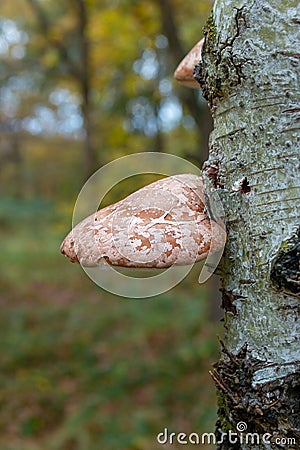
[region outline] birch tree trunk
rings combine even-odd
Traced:
[[[202,63],[196,66],[196,76],[210,105],[214,121],[214,129],[210,138],[210,156],[203,168],[218,189],[227,217],[228,240],[221,268],[223,279],[223,304],[225,311],[225,342],[221,358],[212,374],[217,386],[219,403],[217,434],[220,439],[219,449],[300,448],[299,421],[299,333],[297,326],[300,280],[299,257],[300,251],[299,212],[300,183],[299,168],[299,98],[300,16],[298,0],[216,0],[213,11],[205,30],[206,39]],[[245,433],[260,434],[260,442],[246,443]],[[238,433],[239,438],[235,444],[228,437],[229,430]],[[269,432],[264,441],[261,436]]]

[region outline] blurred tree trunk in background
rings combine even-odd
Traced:
[[[216,0],[212,14],[207,23],[203,62],[197,66],[197,77],[210,106],[214,121],[214,129],[211,135],[209,158],[203,169],[212,179],[222,199],[228,222],[228,242],[221,266],[223,278],[223,305],[225,309],[225,343],[222,356],[212,374],[218,390],[219,408],[218,435],[223,442],[219,444],[219,449],[256,449],[271,448],[270,443],[231,443],[227,432],[243,432],[270,433],[273,448],[299,448],[299,331],[297,327],[297,313],[299,289],[299,148],[295,145],[299,137],[299,32],[299,1],[262,0],[251,2],[244,0]]]
[[[194,119],[198,130],[199,142],[199,152],[197,156],[197,165],[201,166],[208,156],[208,138],[212,128],[212,121],[210,112],[206,104],[199,102],[198,91],[193,89],[188,89],[179,87],[177,92],[182,103],[186,105],[191,115]],[[168,39],[169,45],[169,49],[175,68],[186,54],[188,50],[184,48],[180,38],[178,28],[175,22],[174,12],[174,8],[172,4],[169,0],[158,0],[158,7],[159,5],[161,15],[162,31]]]
[[[50,32],[53,25],[48,17],[41,4],[38,0],[27,0],[31,7],[36,17],[43,38],[47,45],[57,50],[60,56],[61,60],[69,76],[73,78],[77,84],[81,97],[81,103],[80,105],[82,114],[84,135],[83,144],[83,153],[85,172],[86,177],[90,176],[98,167],[97,154],[92,141],[91,116],[91,86],[90,79],[91,75],[90,64],[90,57],[88,31],[88,16],[86,4],[84,0],[72,0],[77,19],[78,32],[77,36],[79,48],[77,52],[78,56],[78,62],[72,55],[72,51],[68,47],[68,43],[61,39],[57,39],[54,33]]]
[[[98,164],[96,152],[92,142],[91,111],[90,99],[91,93],[91,84],[90,79],[91,75],[90,60],[90,50],[88,34],[88,14],[86,4],[84,0],[76,0],[78,7],[79,30],[80,44],[80,58],[81,62],[80,69],[79,87],[81,92],[82,100],[82,106],[81,106],[84,125],[84,131],[85,133],[83,147],[84,145],[84,150],[86,171],[86,175],[90,176],[94,171],[98,169]]]
[[[34,62],[40,70],[48,87],[53,83],[53,88],[65,84],[71,92],[80,93],[80,107],[83,123],[83,158],[85,177],[89,175],[98,168],[98,163],[106,163],[105,151],[110,144],[109,132],[114,133],[114,126],[121,135],[120,126],[116,126],[115,121],[117,117],[125,122],[130,114],[130,104],[141,104],[141,108],[145,110],[145,120],[152,129],[150,134],[153,138],[148,150],[168,151],[164,125],[161,122],[160,113],[163,102],[168,95],[178,98],[185,109],[182,116],[189,114],[194,120],[199,143],[190,148],[175,151],[201,166],[208,153],[208,136],[212,127],[211,117],[206,104],[200,100],[199,91],[186,89],[179,86],[171,94],[163,94],[160,89],[160,81],[168,77],[186,53],[179,35],[179,25],[175,19],[181,5],[172,1],[164,0],[142,5],[123,2],[115,5],[108,5],[104,2],[92,3],[82,0],[69,0],[60,4],[35,0],[26,0],[34,15],[34,23],[30,25],[33,39],[30,43]],[[146,61],[147,50],[154,58],[154,64],[158,62],[159,67],[156,81],[147,74],[145,78],[135,70],[134,64],[139,59]],[[160,49],[155,45],[155,37],[160,33],[168,38],[168,45]],[[130,131],[147,134],[147,124],[137,126],[132,119]],[[143,48],[139,46],[139,37],[149,36],[152,41]],[[144,78],[144,85],[137,88],[133,87],[136,75]],[[129,34],[127,28],[132,19],[135,29]],[[154,117],[146,117],[151,108]],[[172,65],[169,65],[167,55],[171,55]],[[161,19],[157,21],[157,10]],[[150,121],[156,120],[155,127]]]

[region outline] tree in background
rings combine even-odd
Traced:
[[[233,445],[227,436],[230,430],[239,434],[243,432],[268,433],[266,440],[271,441],[273,448],[299,448],[299,333],[297,312],[299,300],[299,163],[299,72],[299,11],[297,1],[283,2],[279,0],[250,2],[244,1],[216,0],[212,14],[206,26],[203,63],[198,66],[196,73],[212,111],[214,127],[210,143],[210,156],[203,169],[210,176],[222,199],[228,222],[228,242],[222,264],[223,280],[223,304],[225,312],[226,343],[223,347],[223,355],[212,374],[218,388],[219,410],[218,434],[220,441],[219,449],[251,449],[271,448],[271,443],[256,440]]]
[[[53,155],[53,148],[62,148],[73,142],[73,151],[68,147],[72,162],[80,171],[84,166],[84,177],[113,158],[141,150],[170,152],[188,157],[199,164],[205,159],[207,136],[210,124],[208,111],[198,92],[187,91],[173,84],[172,76],[174,68],[184,54],[186,48],[194,43],[199,23],[203,16],[203,24],[212,3],[207,0],[198,5],[180,0],[169,1],[135,2],[124,0],[115,2],[70,0],[65,2],[30,0],[20,0],[3,8],[2,41],[6,40],[7,17],[11,17],[14,22],[10,22],[25,38],[23,55],[15,59],[10,50],[6,52],[2,67],[4,75],[2,85],[6,93],[12,92],[12,80],[17,78],[20,88],[14,94],[19,105],[9,119],[3,116],[3,123],[10,123],[15,135],[19,134],[21,142],[43,139],[43,147],[49,146],[43,157],[45,161]],[[81,145],[83,152],[80,160],[75,149]],[[10,139],[10,148],[16,147]],[[60,144],[54,144],[59,136]],[[31,149],[26,155],[34,154]],[[74,178],[72,167],[70,175]]]

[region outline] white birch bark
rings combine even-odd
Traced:
[[[297,413],[297,389],[300,353],[297,309],[299,305],[299,236],[297,232],[299,221],[300,178],[299,169],[299,104],[300,13],[298,0],[216,0],[212,15],[207,24],[203,61],[196,69],[196,76],[210,105],[214,121],[214,129],[210,138],[210,156],[203,169],[212,179],[220,194],[227,216],[228,240],[221,268],[223,276],[223,299],[225,311],[225,344],[228,351],[222,358],[213,374],[219,391],[219,429],[225,432],[229,429],[236,430],[237,423],[242,420],[247,423],[248,431],[272,434],[273,444],[241,444],[237,448],[226,442],[220,444],[219,449],[240,448],[299,448],[299,409]],[[277,437],[290,438],[289,444],[281,447],[274,442]]]

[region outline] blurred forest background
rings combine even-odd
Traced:
[[[150,300],[123,299],[104,292],[90,281],[80,267],[71,264],[58,253],[61,241],[70,228],[74,202],[84,182],[94,170],[114,159],[134,152],[149,151],[165,152],[186,158],[200,167],[206,157],[211,121],[207,106],[199,91],[180,87],[173,79],[173,71],[184,55],[202,36],[202,30],[212,6],[210,0],[106,0],[13,0],[1,2],[0,11],[0,133],[0,194],[1,270],[0,293],[1,308],[0,323],[0,450],[151,450],[157,448],[156,435],[166,427],[173,431],[213,432],[216,413],[213,384],[207,372],[217,357],[216,333],[219,326],[208,300],[208,289],[197,284],[198,268],[172,291]],[[136,183],[128,184],[128,190],[134,190]]]

